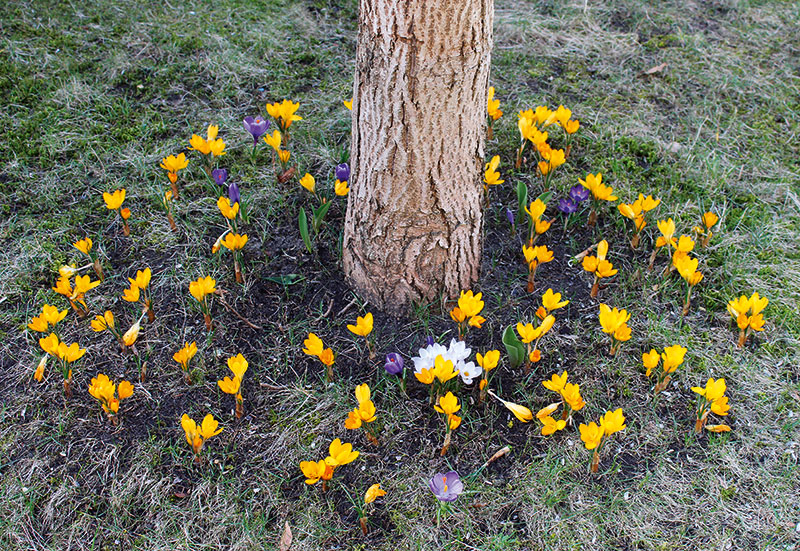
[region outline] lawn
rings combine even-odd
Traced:
[[[502,351],[488,388],[535,413],[555,399],[541,382],[566,369],[587,403],[569,427],[544,437],[537,419],[524,425],[495,399],[479,403],[477,390],[459,390],[462,421],[445,456],[438,455],[446,431],[410,361],[429,336],[446,346],[458,333],[447,301],[418,306],[407,318],[391,318],[372,308],[347,287],[341,268],[341,238],[346,200],[333,194],[334,167],[348,160],[350,114],[341,101],[351,98],[357,28],[356,0],[229,0],[173,3],[23,0],[6,4],[0,17],[0,119],[6,145],[0,149],[0,256],[0,549],[225,550],[276,549],[287,522],[293,534],[292,549],[522,549],[796,549],[800,544],[800,317],[800,4],[778,1],[649,2],[638,0],[595,2],[496,0],[491,82],[504,112],[486,146],[487,156],[499,155],[504,184],[490,189],[481,277],[472,290],[483,293],[485,323],[465,338],[472,352]],[[520,237],[508,224],[506,208],[517,210],[516,187],[523,182],[533,199],[543,191],[532,156],[516,171],[517,111],[564,104],[582,124],[567,162],[556,171],[546,215],[554,224],[538,241],[554,250],[554,260],[537,269],[535,293],[528,294]],[[73,396],[65,399],[59,371],[51,359],[42,382],[34,381],[42,336],[26,327],[45,303],[70,308],[53,290],[61,265],[86,262],[71,243],[91,236],[106,279],[85,295],[90,316],[81,320],[73,311],[58,325],[62,338],[88,350],[74,368]],[[228,148],[218,163],[241,189],[244,285],[235,283],[231,252],[210,252],[225,225],[200,155],[186,150],[191,134],[203,135],[215,123]],[[566,220],[555,207],[568,188],[597,171],[625,203],[642,194],[661,198],[635,250],[629,246],[631,223],[606,204],[595,227],[586,227],[586,210]],[[689,314],[681,316],[685,284],[677,273],[665,278],[666,253],[647,271],[659,219],[671,218],[687,236],[706,210],[720,215],[709,246],[693,250],[704,278],[694,289]],[[241,120],[286,97],[301,104],[289,143],[296,177],[279,184],[268,145],[261,143],[255,154]],[[542,358],[529,373],[512,367],[501,339],[505,327],[531,321],[548,287],[570,300],[540,344]],[[123,352],[110,334],[89,328],[93,316],[111,310],[123,332],[140,317],[141,308],[121,299],[129,279],[149,266],[155,322],[144,321],[134,350]],[[727,433],[694,432],[695,387],[711,378],[725,377],[731,407]],[[327,491],[306,483],[299,462],[323,459],[335,437],[354,444],[359,459],[337,469]],[[727,301],[756,292],[768,298],[765,327],[739,348]],[[598,473],[589,472],[591,458],[577,427],[621,407],[628,425],[604,446]],[[676,344],[689,350],[667,389],[656,396],[643,368],[642,353]],[[118,426],[108,421],[86,388],[98,373],[134,382],[134,395],[121,402]],[[317,203],[296,178],[309,172],[332,204],[309,253],[298,230],[297,213]],[[610,243],[609,257],[619,272],[591,299],[592,279],[574,257],[604,238]],[[379,445],[343,425],[361,382],[371,387]],[[613,358],[597,317],[600,302],[629,311],[632,337]],[[180,427],[183,413],[199,421],[210,412],[224,430],[207,442],[197,463]],[[233,397],[219,390],[228,358],[240,353],[250,362],[242,384],[244,416],[235,418]],[[171,230],[161,198],[170,187],[160,161],[181,151],[190,157],[172,207],[177,230]],[[432,475],[451,470],[460,472],[466,491],[444,510],[427,486]],[[188,284],[209,274],[225,294],[212,298],[213,329],[209,331]],[[323,363],[301,351],[310,331],[336,352],[333,383],[326,384]],[[369,533],[363,536],[355,508],[370,485],[378,482],[388,492],[369,508]],[[126,187],[130,237],[101,194]],[[346,326],[373,312],[375,357]],[[386,352],[401,353],[407,366],[406,389],[382,368]],[[172,354],[194,340],[198,348],[187,384]],[[487,464],[506,445],[510,452]]]

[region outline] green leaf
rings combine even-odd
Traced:
[[[306,279],[304,275],[298,274],[285,274],[287,275],[275,276],[269,276],[265,278],[268,281],[285,286],[292,285],[300,282]]]
[[[543,193],[537,198],[540,200],[544,203],[548,203],[551,198],[553,194],[553,192],[552,191],[548,191]]]
[[[525,360],[526,350],[524,345],[517,337],[511,324],[504,331],[502,337],[502,341],[506,348],[508,354],[512,369],[519,367]]]
[[[305,210],[301,208],[298,218],[298,223],[301,236],[309,253],[312,253],[312,244],[309,236],[309,232],[307,216]]]
[[[319,232],[320,229],[331,203],[332,202],[328,201],[320,205],[320,206],[313,210],[313,218],[312,223],[314,228],[315,234]]]
[[[517,185],[517,190],[516,190],[518,202],[518,206],[521,217],[524,212],[524,208],[527,206],[528,192],[527,186],[524,182],[520,181]]]

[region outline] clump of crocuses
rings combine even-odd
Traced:
[[[470,327],[480,328],[482,324],[487,320],[478,314],[484,309],[484,302],[482,299],[482,293],[473,294],[472,290],[461,291],[457,306],[453,308],[450,312],[451,319],[458,324],[459,339],[464,340]]]
[[[89,393],[96,399],[111,422],[115,425],[118,423],[118,414],[120,401],[133,395],[134,389],[133,385],[129,382],[123,380],[116,386],[107,375],[101,373],[92,379],[89,388]]]
[[[345,421],[345,429],[354,430],[363,427],[370,442],[377,445],[378,441],[371,424],[376,420],[376,408],[371,398],[371,392],[369,387],[366,383],[356,386],[355,395],[358,402],[358,407],[351,411]]]
[[[227,376],[217,382],[220,389],[227,394],[234,395],[236,404],[235,409],[235,415],[237,419],[242,417],[243,413],[243,399],[241,391],[241,387],[243,376],[248,368],[248,362],[240,352],[235,356],[228,358],[227,363],[228,367],[233,375],[233,379]]]
[[[350,463],[360,456],[360,452],[352,450],[352,444],[348,443],[342,443],[338,437],[330,443],[329,450],[329,455],[323,460],[317,461],[304,461],[300,463],[300,469],[306,478],[305,483],[311,485],[316,485],[321,479],[323,482],[322,487],[323,491],[327,491],[327,482],[331,479],[336,468]]]
[[[646,369],[646,376],[649,377],[655,372],[656,376],[656,383],[654,389],[654,393],[658,393],[666,389],[671,379],[672,375],[676,370],[684,361],[687,348],[680,345],[667,346],[660,355],[654,348],[642,355],[643,364]],[[660,362],[662,365],[662,370],[656,370]]]
[[[740,330],[737,346],[741,348],[745,345],[746,341],[750,334],[763,331],[765,322],[762,312],[766,307],[769,301],[766,297],[760,297],[758,292],[754,292],[749,298],[744,294],[737,299],[729,301],[727,309],[730,314],[736,322]]]
[[[212,414],[207,414],[203,419],[201,424],[199,425],[191,418],[187,414],[183,414],[181,421],[181,426],[185,432],[185,436],[195,455],[195,461],[199,463],[202,450],[206,441],[210,438],[222,432],[222,428],[218,428],[219,424],[214,418]]]
[[[710,425],[706,425],[708,418],[711,413],[721,416],[727,416],[730,408],[728,401],[728,397],[724,395],[727,389],[725,379],[721,378],[716,380],[710,377],[704,387],[692,387],[692,391],[698,395],[696,410],[695,433],[700,433],[704,427],[711,432],[726,432],[730,431],[730,427],[724,424]]]
[[[585,445],[586,449],[593,450],[593,456],[591,464],[591,473],[597,473],[599,466],[599,454],[605,444],[610,436],[626,428],[624,416],[621,407],[613,411],[607,411],[600,419],[599,425],[594,422],[592,422],[587,425],[582,423],[579,427],[581,438]]]
[[[605,304],[600,304],[599,319],[603,333],[610,334],[612,341],[609,353],[612,357],[615,355],[623,342],[631,339],[631,330],[627,323],[631,316],[626,310],[622,309],[612,308]]]
[[[588,255],[583,258],[582,263],[583,269],[588,272],[593,274],[594,278],[590,294],[591,298],[596,298],[599,291],[601,279],[610,277],[616,274],[618,270],[614,268],[612,263],[606,259],[609,246],[608,242],[604,239],[599,242],[597,246],[597,256],[592,255]]]
[[[335,357],[331,348],[325,348],[323,341],[315,333],[309,333],[303,344],[304,345],[303,352],[307,355],[318,358],[326,367],[326,383],[331,383],[334,377],[333,370],[333,366],[335,361]]]

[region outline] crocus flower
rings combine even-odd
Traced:
[[[738,347],[743,347],[749,334],[753,331],[763,331],[765,322],[762,312],[767,305],[769,301],[766,297],[761,297],[755,291],[749,299],[745,294],[736,299],[729,301],[727,308],[728,311],[735,320],[740,330],[740,334],[738,343]]]
[[[342,163],[337,166],[335,171],[336,179],[342,182],[346,182],[349,181],[350,175],[350,166],[346,163]]]
[[[90,395],[97,399],[102,408],[111,420],[116,424],[119,405],[120,401],[129,397],[134,393],[134,387],[129,381],[122,381],[116,386],[105,374],[99,373],[96,378],[92,378],[89,388]]]
[[[170,155],[162,159],[160,167],[168,171],[168,178],[173,185],[178,181],[178,171],[185,169],[188,165],[188,161],[184,153],[180,153],[178,156]]]
[[[359,456],[360,452],[352,450],[352,444],[348,443],[343,444],[339,438],[337,438],[330,443],[329,450],[329,454],[325,459],[325,463],[333,467],[343,466],[353,461]]]
[[[311,193],[315,193],[315,178],[307,172],[299,181],[300,185]]]
[[[266,107],[268,114],[277,120],[282,128],[288,129],[292,122],[302,120],[300,116],[295,114],[299,107],[299,103],[295,103],[285,98],[281,103],[276,102],[272,104],[267,104]]]
[[[458,473],[453,470],[444,474],[440,473],[435,474],[429,482],[429,488],[437,499],[444,502],[454,502],[464,490],[462,482]]]
[[[196,354],[198,350],[197,347],[196,342],[192,342],[191,344],[187,343],[177,352],[173,356],[173,360],[177,362],[181,367],[184,373],[187,383],[191,383],[191,378],[189,374],[189,365],[191,360]]]
[[[515,217],[514,213],[510,208],[506,208],[506,216],[508,221],[510,225],[514,226],[515,222]]]
[[[400,354],[396,353],[388,353],[386,356],[385,368],[386,372],[392,375],[398,375],[402,373],[404,366],[404,362],[403,358]]]
[[[252,135],[254,142],[254,147],[258,144],[258,140],[266,133],[270,125],[269,121],[263,119],[259,116],[256,117],[248,116],[243,121],[244,128]]]
[[[482,293],[473,294],[473,290],[462,291],[458,300],[458,306],[451,310],[450,315],[453,320],[459,324],[459,337],[462,341],[466,335],[469,326],[480,328],[486,319],[478,314],[483,310],[484,302],[482,299]]]
[[[373,317],[372,313],[368,313],[363,317],[357,315],[357,321],[356,325],[348,324],[347,329],[356,335],[367,337],[373,329]]]
[[[578,206],[572,199],[568,198],[561,198],[558,203],[558,207],[561,212],[565,214],[571,214],[577,212]]]
[[[364,500],[366,504],[372,503],[379,497],[386,495],[386,491],[380,488],[380,484],[376,483],[369,487],[369,488],[365,494]]]
[[[206,440],[222,432],[222,428],[218,428],[218,421],[215,420],[212,414],[207,414],[199,427],[197,423],[186,414],[183,414],[181,421],[182,428],[184,429],[187,442],[191,445],[196,456],[199,456]]]
[[[569,198],[575,203],[579,203],[589,198],[590,193],[588,189],[578,183],[577,185],[571,187],[568,193]]]
[[[228,196],[231,204],[236,204],[240,202],[240,191],[238,186],[235,182],[228,185]]]
[[[216,184],[221,186],[225,185],[226,181],[228,177],[228,173],[227,169],[221,169],[217,168],[217,169],[212,170],[212,177]]]

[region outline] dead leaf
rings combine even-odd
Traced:
[[[279,542],[279,551],[289,551],[291,547],[293,538],[292,532],[290,527],[288,521],[285,522],[284,530]]]
[[[282,184],[286,182],[294,176],[296,172],[296,167],[291,167],[278,176],[278,182]]]
[[[505,446],[505,447],[496,452],[486,463],[486,465],[488,465],[502,457],[507,454],[511,452],[511,447],[509,446]]]
[[[653,75],[662,72],[667,67],[667,63],[666,62],[659,65],[651,67],[642,73],[644,75]]]

